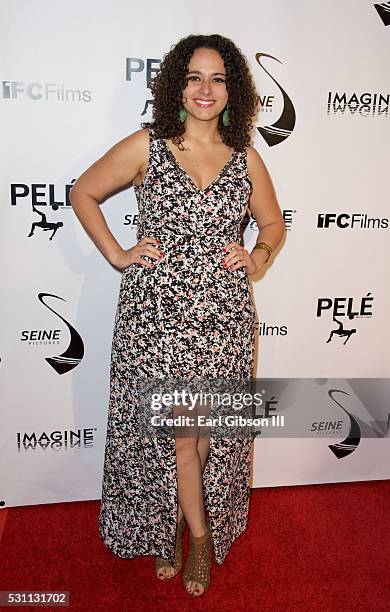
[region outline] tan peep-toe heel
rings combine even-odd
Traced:
[[[193,596],[199,596],[203,594],[209,586],[210,582],[211,552],[212,552],[213,544],[209,523],[207,523],[207,530],[205,534],[199,537],[190,536],[190,544],[189,555],[187,559],[185,569],[183,575],[183,582],[188,593]],[[188,583],[192,581],[198,583],[203,587],[202,593],[196,593],[197,586],[191,594],[188,590]]]
[[[177,525],[176,533],[176,537],[175,554],[174,563],[172,564],[167,560],[161,557],[157,557],[155,562],[155,566],[157,577],[161,580],[167,580],[174,577],[180,571],[182,564],[182,537],[187,523],[185,517],[183,516]],[[167,575],[165,575],[162,572],[160,575],[160,571],[163,567],[174,571]]]

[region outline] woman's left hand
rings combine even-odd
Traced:
[[[230,242],[225,246],[224,251],[226,253],[224,259],[222,263],[226,269],[230,269],[231,271],[236,270],[241,267],[244,267],[248,275],[254,275],[258,270],[259,266],[254,260],[246,249],[242,247],[239,243],[235,242]]]

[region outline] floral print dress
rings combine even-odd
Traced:
[[[173,561],[174,557],[178,496],[175,445],[175,439],[140,435],[139,424],[140,397],[136,383],[139,378],[191,377],[252,379],[256,316],[247,273],[243,267],[233,271],[223,268],[224,247],[229,241],[241,241],[240,229],[245,217],[251,191],[251,182],[247,169],[246,151],[234,150],[230,159],[207,188],[200,189],[180,165],[164,139],[156,137],[152,125],[149,129],[149,164],[142,184],[134,187],[139,209],[137,240],[147,236],[159,239],[164,257],[158,261],[146,256],[155,265],[151,269],[135,262],[123,271],[115,320],[111,354],[110,395],[99,523],[99,533],[106,546],[119,557],[128,558],[140,555],[157,555]],[[245,437],[211,437],[209,454],[203,473],[204,499],[213,539],[216,564],[222,564],[233,542],[246,529],[250,494],[250,458],[251,436]]]

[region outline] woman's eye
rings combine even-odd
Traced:
[[[216,77],[212,80],[223,83],[227,82],[222,78],[218,77],[217,77]],[[189,80],[199,79],[199,77],[194,75],[186,78]]]

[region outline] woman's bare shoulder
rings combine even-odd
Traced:
[[[258,163],[262,161],[262,159],[259,153],[256,148],[252,146],[247,146],[249,147],[246,147],[248,162],[254,164]]]
[[[251,177],[256,176],[258,177],[267,175],[268,173],[266,166],[261,156],[257,150],[253,146],[249,146],[246,148],[247,154],[247,163],[248,171]]]
[[[132,152],[136,149],[147,152],[149,147],[149,132],[148,128],[141,128],[125,137],[117,143],[114,146],[129,150]]]
[[[132,176],[135,172],[139,172],[147,163],[149,155],[149,132],[147,128],[141,128],[123,138],[112,146],[106,153],[104,157],[109,159],[116,164],[125,166],[132,170]]]
[[[123,186],[131,184],[136,176],[142,172],[148,163],[149,151],[149,138],[148,129],[142,128],[123,138],[117,142],[109,149],[80,176],[73,187],[72,191],[83,189],[95,197],[99,200],[107,194]]]

